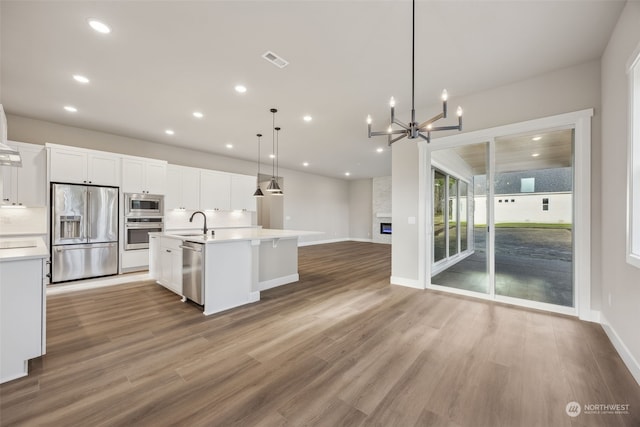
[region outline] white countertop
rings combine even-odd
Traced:
[[[237,228],[233,229],[216,229],[214,236],[209,235],[205,237],[201,234],[193,236],[184,235],[193,233],[183,233],[179,231],[148,233],[152,236],[167,237],[187,241],[185,240],[201,243],[211,244],[242,240],[261,240],[284,239],[291,239],[308,235],[323,234],[322,232],[291,230],[270,229],[248,228]]]
[[[0,238],[0,262],[5,261],[12,261],[24,259],[41,258],[45,258],[49,257],[49,253],[42,237],[34,236],[26,236],[24,237],[6,237]]]

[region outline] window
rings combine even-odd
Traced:
[[[535,192],[535,177],[531,177],[533,178],[521,178],[521,190],[519,190],[523,193],[530,193]]]
[[[629,71],[630,82],[629,147],[628,184],[628,214],[627,243],[627,259],[629,263],[640,268],[640,53],[638,53],[639,47],[632,61]]]

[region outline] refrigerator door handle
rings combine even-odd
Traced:
[[[87,206],[86,210],[87,214],[86,229],[87,239],[91,239],[92,238],[91,233],[91,223],[92,225],[91,210],[90,208],[91,204],[91,193],[87,188],[86,195],[87,193],[86,200],[86,206]]]
[[[55,247],[55,251],[57,252],[61,252],[75,250],[85,250],[95,248],[105,248],[115,246],[115,243],[109,243],[99,244],[91,243],[93,244],[74,245],[70,245],[59,247]]]

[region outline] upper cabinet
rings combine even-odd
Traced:
[[[196,168],[187,167],[175,165],[167,165],[167,184],[165,200],[165,210],[183,209],[188,210],[198,210],[200,201],[200,170]]]
[[[34,207],[46,206],[46,151],[44,146],[17,142],[9,141],[8,145],[16,149],[20,152],[22,159],[22,167],[1,166],[1,173],[2,177],[1,188],[2,197],[1,204]]]
[[[49,152],[49,178],[51,182],[57,182],[100,185],[120,187],[120,156],[116,154],[92,150],[47,144]]]
[[[230,208],[233,210],[239,210],[256,211],[256,201],[253,195],[256,189],[256,178],[252,176],[232,174],[231,177],[231,203]]]
[[[229,210],[231,205],[231,174],[206,170],[202,170],[200,176],[200,181],[201,185],[200,192],[200,208],[204,210]]]
[[[124,157],[122,161],[123,168],[122,181],[123,192],[128,193],[165,194],[166,190],[165,186],[167,165],[166,161],[136,157]]]
[[[256,203],[253,195],[256,183],[255,177],[251,176],[212,171],[202,169],[200,177],[200,209],[239,210],[256,211]]]

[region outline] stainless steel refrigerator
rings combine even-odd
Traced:
[[[117,274],[118,270],[118,188],[67,184],[52,184],[51,214],[52,246],[52,283]]]

